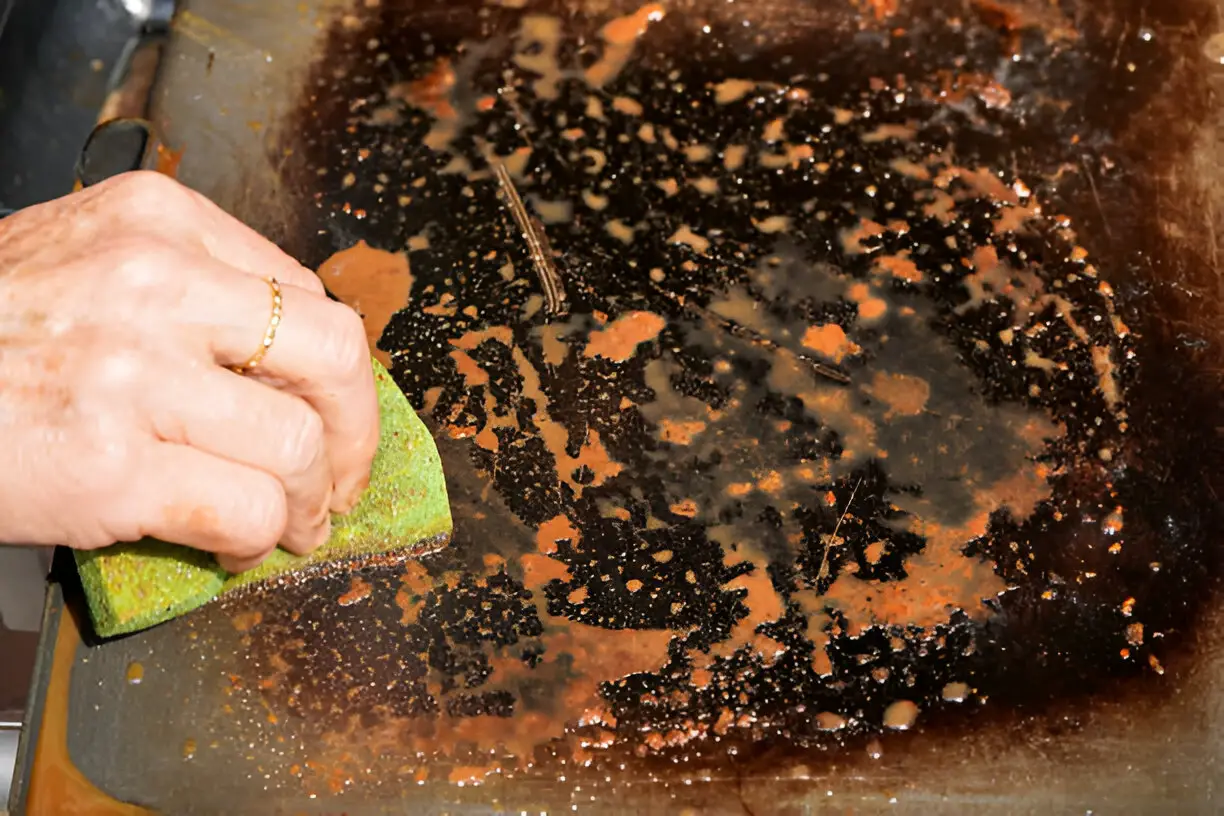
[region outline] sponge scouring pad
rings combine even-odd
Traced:
[[[309,556],[299,557],[277,548],[259,567],[238,575],[227,574],[208,553],[151,539],[74,553],[96,634],[104,638],[138,631],[180,616],[224,594],[316,564],[387,552],[421,555],[446,544],[453,527],[442,465],[433,438],[385,369],[377,361],[373,361],[381,418],[380,442],[371,469],[370,486],[356,508],[346,516],[335,516],[329,540]]]

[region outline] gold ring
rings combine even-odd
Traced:
[[[273,276],[265,279],[271,291],[272,301],[271,314],[260,346],[245,364],[231,367],[231,370],[239,374],[246,374],[253,370],[261,363],[274,341],[283,315],[283,304],[281,288],[277,280]]]

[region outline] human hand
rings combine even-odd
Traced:
[[[220,564],[232,572],[252,568],[279,544],[296,554],[308,553],[328,538],[330,512],[348,512],[365,488],[378,438],[378,405],[363,325],[354,310],[327,298],[317,276],[198,194],[155,172],[129,173],[0,220],[0,447],[7,461],[0,471],[0,542],[96,548],[149,536],[214,552]],[[280,282],[284,318],[264,359],[244,377],[228,369],[248,362],[260,346],[273,312],[269,277]]]

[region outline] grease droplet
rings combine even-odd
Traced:
[[[846,726],[846,722],[845,718],[835,713],[829,712],[820,712],[816,718],[818,728],[823,731],[836,731],[840,730]]]
[[[919,711],[918,707],[913,701],[901,700],[893,703],[885,710],[883,723],[886,728],[897,730],[908,730],[915,724]]]
[[[942,696],[945,701],[952,702],[963,702],[968,696],[970,692],[968,684],[961,682],[953,682],[945,685],[942,692]]]

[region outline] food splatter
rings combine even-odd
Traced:
[[[810,327],[804,334],[801,342],[803,346],[831,360],[836,363],[840,363],[847,355],[855,354],[861,349],[848,339],[844,330],[837,323]]]
[[[369,598],[371,591],[370,585],[359,577],[354,576],[351,581],[350,587],[346,592],[342,593],[338,599],[338,604],[342,606],[351,606],[366,600]]]
[[[633,54],[638,40],[646,31],[650,23],[662,20],[666,13],[663,5],[658,3],[649,3],[628,15],[611,20],[602,27],[598,35],[605,42],[603,55],[585,71],[585,79],[593,88],[602,88],[615,78],[626,66]]]
[[[390,367],[392,363],[389,354],[379,348],[379,341],[393,314],[406,306],[413,286],[413,276],[406,255],[373,248],[362,239],[351,247],[335,254],[322,264],[318,274],[325,286],[339,299],[351,307],[361,315],[371,350],[383,365]]]
[[[887,404],[889,408],[886,419],[895,416],[914,416],[920,414],[925,408],[930,396],[930,384],[920,378],[902,374],[892,374],[885,372],[876,372],[870,385],[863,388],[867,393]]]
[[[638,346],[655,338],[665,326],[665,320],[657,314],[639,311],[626,314],[618,318],[605,328],[592,332],[583,353],[587,358],[600,357],[616,362],[625,362],[634,354]]]

